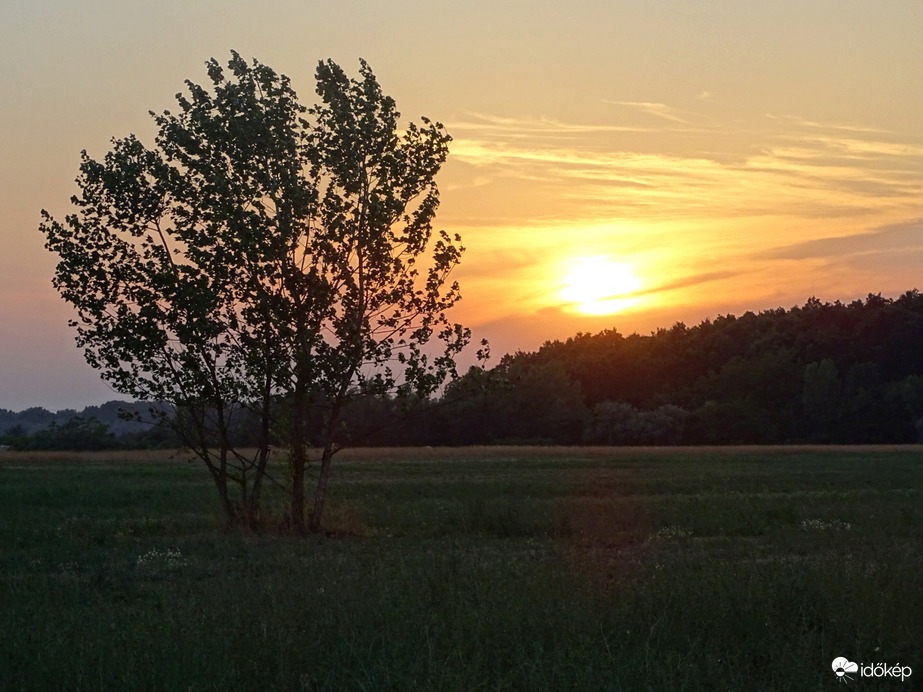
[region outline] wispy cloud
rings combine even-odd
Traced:
[[[634,141],[604,142],[599,135],[613,130],[609,125],[570,125],[553,121],[526,121],[479,116],[480,121],[468,123],[452,147],[454,158],[506,178],[519,178],[555,187],[554,197],[572,202],[565,214],[597,218],[602,214],[644,214],[646,210],[659,216],[691,216],[702,219],[720,216],[763,215],[841,218],[845,214],[862,215],[893,208],[923,208],[923,141],[908,141],[873,130],[834,124],[824,131],[820,125],[787,118],[788,128],[752,134],[752,151],[740,158],[658,150]],[[624,102],[663,114],[670,113],[665,105]],[[566,142],[543,137],[547,133],[568,133]],[[711,141],[720,146],[722,129],[711,130]],[[536,188],[542,199],[547,199],[548,190]],[[500,138],[498,128],[511,136]]]
[[[688,275],[664,284],[659,284],[635,293],[640,296],[664,293],[681,289],[685,289],[717,281],[735,278],[740,276],[745,272],[728,270],[722,270]]]
[[[866,232],[845,236],[831,236],[769,249],[760,254],[763,259],[794,259],[798,260],[819,258],[832,259],[877,254],[890,254],[896,252],[923,252],[923,219],[872,229]]]
[[[604,99],[604,103],[631,108],[645,114],[682,124],[688,124],[687,120],[678,114],[677,110],[667,104],[648,102],[618,101],[607,100]]]
[[[518,139],[535,136],[557,138],[598,133],[642,132],[653,132],[653,128],[646,128],[623,125],[611,125],[568,123],[547,117],[529,118],[513,118],[470,112],[465,120],[451,121],[449,128],[450,132],[477,132],[480,138],[500,136]]]
[[[797,116],[791,115],[778,115],[766,112],[765,116],[772,120],[782,121],[796,125],[827,131],[832,130],[840,130],[852,132],[871,133],[885,134],[888,131],[882,129],[852,124],[814,121]]]

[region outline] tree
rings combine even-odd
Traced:
[[[75,212],[59,223],[44,211],[41,227],[48,248],[60,256],[53,284],[77,310],[77,340],[87,359],[118,391],[140,399],[172,403],[174,427],[211,472],[228,521],[257,523],[272,439],[279,437],[289,449],[291,487],[290,524],[298,531],[305,525],[305,475],[312,438],[322,450],[309,528],[318,531],[341,415],[351,397],[389,392],[405,399],[425,399],[455,372],[455,357],[470,339],[470,330],[448,321],[445,313],[460,297],[457,284],[447,281],[463,250],[459,238],[431,228],[439,200],[434,178],[446,158],[450,139],[443,126],[425,118],[400,133],[394,100],[383,94],[368,64],[361,62],[360,79],[351,79],[332,61],[319,63],[316,74],[319,105],[302,107],[288,79],[254,60],[251,65],[234,52],[225,71],[214,58],[207,63],[210,89],[187,81],[188,94],[177,94],[178,111],[153,116],[158,129],[154,148],[146,148],[134,135],[117,141],[101,163],[82,153]],[[255,456],[236,449],[229,433],[242,414],[258,418],[260,434]],[[232,499],[228,486],[237,485],[240,499]]]

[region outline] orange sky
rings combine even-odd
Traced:
[[[124,3],[113,0],[10,2],[0,7],[0,55],[6,68],[0,79],[0,237],[0,408],[82,406],[116,397],[81,360],[66,324],[68,312],[49,284],[53,265],[37,230],[39,209],[66,214],[81,148],[101,158],[111,137],[134,132],[148,141],[153,129],[146,111],[169,108],[184,79],[205,81],[204,60],[238,50],[288,74],[305,102],[312,102],[315,61],[329,56],[354,73],[362,55],[406,116],[441,119],[455,139],[440,179],[443,202],[437,225],[462,234],[468,251],[457,274],[465,297],[455,316],[492,341],[494,354],[538,347],[543,341],[611,327],[644,333],[680,320],[693,324],[710,315],[801,304],[809,297],[846,301],[874,291],[892,296],[923,284],[917,277],[923,254],[923,4],[918,0],[706,1],[444,2],[198,2]],[[599,288],[620,294],[615,315],[591,315],[574,305],[573,273],[634,277]]]

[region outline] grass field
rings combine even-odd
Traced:
[[[335,460],[324,539],[225,533],[205,469],[164,453],[0,454],[0,690],[818,690],[839,688],[831,660],[910,665],[914,674],[905,680],[853,679],[856,689],[915,689],[923,675],[923,448],[762,448],[710,449],[479,448],[455,450],[346,450]]]

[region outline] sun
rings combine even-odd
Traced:
[[[637,303],[640,299],[634,295],[641,287],[641,283],[629,265],[612,261],[605,257],[586,257],[573,261],[570,272],[565,276],[563,282],[564,286],[559,292],[559,297],[574,307],[578,312],[588,315],[606,315],[621,311]]]

